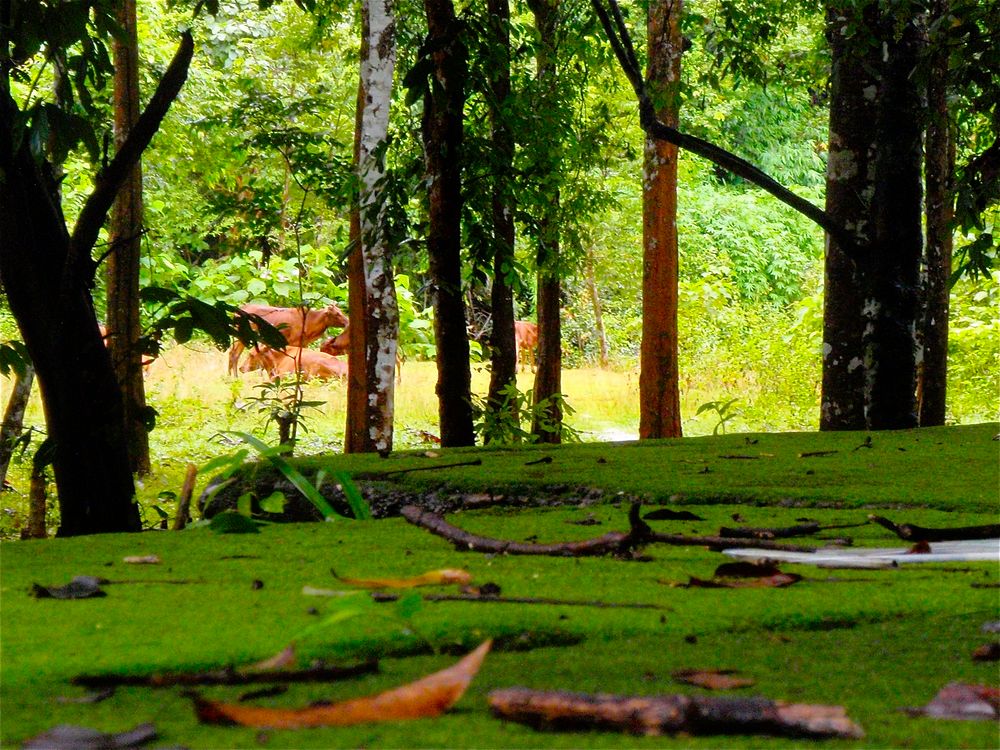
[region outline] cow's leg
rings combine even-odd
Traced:
[[[232,345],[229,351],[228,371],[230,375],[234,376],[238,375],[238,368],[239,360],[244,349],[243,344],[236,340]]]

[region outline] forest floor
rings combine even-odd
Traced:
[[[372,498],[389,498],[381,520],[263,525],[256,533],[221,533],[204,524],[185,530],[0,544],[0,702],[0,747],[15,747],[61,723],[118,733],[151,721],[158,736],[152,747],[222,748],[449,747],[739,748],[832,745],[838,747],[996,748],[997,722],[914,717],[903,709],[925,706],[950,682],[989,686],[985,708],[996,699],[997,667],[973,652],[997,641],[1000,542],[992,543],[988,562],[948,561],[855,570],[780,562],[780,574],[744,580],[717,576],[718,565],[734,559],[710,547],[648,542],[632,556],[563,557],[510,555],[457,550],[451,543],[393,514],[404,501],[448,511],[447,520],[472,534],[522,543],[582,540],[629,529],[629,507],[691,514],[675,520],[647,520],[655,533],[691,536],[716,535],[722,527],[782,527],[818,523],[826,529],[781,543],[821,546],[850,536],[852,547],[906,550],[913,546],[867,516],[939,529],[997,523],[999,475],[997,424],[888,433],[760,433],[641,443],[399,453],[386,460],[371,456],[324,456],[297,461],[302,473],[346,471]],[[378,658],[380,670],[343,680],[294,684],[239,703],[259,718],[261,707],[292,709],[378,693],[443,668],[490,637],[494,646],[457,705],[439,718],[304,729],[267,729],[199,723],[190,690],[209,700],[234,703],[255,686],[121,686],[95,702],[79,702],[95,691],[71,684],[79,675],[128,676],[240,669],[294,645],[299,669],[318,659],[343,665]],[[721,737],[722,719],[653,738],[612,731],[545,731],[494,717],[488,705],[492,691],[512,687],[646,696],[677,694],[840,706],[865,737],[831,740],[756,735],[747,726]],[[99,576],[105,596],[71,601],[33,596],[33,585],[62,586],[78,575]],[[391,581],[441,569],[467,570],[478,596],[453,585],[393,590]],[[713,691],[681,682],[685,671],[731,670],[747,681],[742,687]],[[350,579],[381,579],[382,598]],[[160,562],[130,563],[125,558],[152,556]],[[744,699],[741,710],[763,705]]]

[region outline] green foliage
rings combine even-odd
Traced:
[[[24,376],[31,362],[30,357],[23,342],[15,340],[0,342],[0,375],[7,376],[12,373],[20,377]]]
[[[559,431],[562,443],[580,442],[580,432],[569,425],[565,419],[576,411],[567,403],[563,394],[557,393],[536,403],[531,389],[520,391],[515,384],[509,384],[499,391],[502,399],[498,407],[491,407],[487,396],[473,395],[473,414],[475,431],[485,445],[515,445],[536,443],[541,437],[531,432],[532,425],[537,423],[541,430],[551,433]],[[558,408],[563,419],[557,424],[552,419],[552,408]]]
[[[737,410],[732,407],[740,398],[733,398],[726,400],[719,400],[706,402],[700,405],[695,414],[697,416],[707,412],[713,412],[716,416],[718,421],[713,428],[712,435],[726,434],[726,423],[730,421],[736,416]]]

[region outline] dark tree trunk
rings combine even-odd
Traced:
[[[830,95],[829,149],[827,169],[826,212],[841,225],[850,228],[857,246],[870,248],[872,226],[870,218],[874,183],[876,96],[865,96],[879,87],[880,51],[877,44],[860,42],[850,31],[856,27],[875,29],[877,8],[874,2],[861,7],[838,2],[827,9],[827,34],[832,56]],[[827,235],[825,274],[822,386],[820,430],[860,430],[865,428],[865,377],[861,311],[864,297],[864,265],[851,259],[832,236]]]
[[[879,99],[877,121],[878,148],[875,159],[875,240],[868,294],[863,309],[868,420],[870,429],[902,429],[917,426],[915,394],[916,376],[916,330],[919,306],[919,269],[923,248],[921,166],[924,107],[914,72],[922,44],[922,33],[914,17],[903,19],[894,14],[883,19],[884,71],[882,94]]]
[[[33,361],[44,406],[49,439],[55,443],[54,476],[58,486],[62,536],[115,531],[139,531],[140,523],[126,444],[121,396],[86,285],[75,283],[64,289],[59,271],[66,264],[70,239],[52,188],[24,146],[12,154],[10,129],[12,101],[0,102],[0,148],[0,169],[6,178],[0,182],[0,271],[11,308]]]
[[[461,269],[461,216],[462,212],[461,173],[467,52],[451,0],[425,0],[428,28],[427,46],[434,64],[429,95],[425,99],[422,127],[429,187],[429,222],[428,245],[430,274],[433,283],[438,377],[436,391],[439,402],[440,436],[442,446],[464,446],[474,444],[471,398],[471,376]]]
[[[141,333],[139,287],[143,206],[141,162],[137,161],[119,192],[113,208],[109,230],[111,252],[107,259],[107,342],[118,382],[122,392],[131,465],[134,472],[145,476],[150,470],[148,432],[146,426],[146,399],[143,379],[142,356],[137,343]],[[137,22],[135,0],[118,0],[117,19],[123,31],[123,37],[114,39],[114,111],[116,148],[120,148],[138,119],[140,110],[139,95]]]
[[[639,434],[642,439],[676,437],[681,436],[677,322],[678,311],[677,146],[646,135],[643,183],[643,323],[641,349]],[[681,58],[683,42],[680,29],[681,0],[657,0],[648,6],[648,57],[647,82],[658,119],[667,126],[677,128],[679,120]]]
[[[490,337],[491,353],[491,375],[487,408],[498,413],[503,407],[502,391],[509,385],[516,385],[517,368],[514,323],[513,291],[510,277],[514,272],[514,248],[515,236],[513,191],[511,186],[514,138],[506,119],[506,108],[510,93],[510,69],[509,0],[487,0],[492,34],[491,44],[495,57],[490,67],[491,75],[490,85],[492,96],[490,115],[493,171],[492,200],[493,235],[495,246],[491,295],[492,332]],[[516,411],[509,416],[516,422],[519,418]],[[512,400],[508,408],[516,410],[516,405]]]
[[[534,384],[534,400],[536,405],[561,393],[561,332],[560,233],[559,216],[560,196],[558,188],[550,188],[551,192],[539,218],[539,231],[537,257],[537,319],[538,325],[537,366]],[[540,42],[536,60],[540,97],[539,107],[555,115],[557,35],[559,19],[559,0],[529,0]],[[562,412],[557,401],[552,400],[545,414],[536,411],[531,431],[542,442],[561,443]],[[551,143],[548,159],[541,165],[542,173],[536,177],[543,182],[550,182],[549,178],[559,169],[558,141]]]
[[[28,365],[23,375],[16,376],[12,390],[6,406],[0,431],[0,489],[5,483],[10,461],[12,457],[17,439],[22,435],[24,415],[29,399],[34,376],[34,368]]]
[[[935,51],[930,63],[928,82],[928,122],[925,138],[926,226],[927,237],[924,256],[923,306],[921,320],[922,363],[918,370],[918,395],[919,425],[924,426],[944,425],[946,411],[948,333],[949,327],[949,299],[953,241],[955,144],[947,106],[948,50],[943,48]],[[949,0],[938,0],[932,14],[938,19],[945,18],[949,9]]]

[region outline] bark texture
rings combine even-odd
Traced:
[[[874,228],[870,217],[874,191],[876,96],[880,83],[880,50],[875,43],[863,43],[852,37],[852,28],[874,28],[878,9],[873,2],[863,6],[837,2],[827,9],[827,35],[831,50],[829,149],[827,167],[826,212],[850,232],[857,247],[870,248]],[[822,384],[820,430],[860,430],[865,428],[865,377],[861,311],[864,297],[865,264],[849,256],[833,236],[828,234],[825,262]]]
[[[428,245],[430,273],[434,289],[434,322],[437,351],[437,394],[439,406],[441,446],[466,446],[475,444],[471,400],[471,375],[464,299],[462,294],[461,245],[463,120],[467,71],[467,51],[451,0],[425,0],[428,28],[427,48],[433,61],[430,91],[425,100],[422,126],[429,191],[429,222]]]
[[[880,20],[884,56],[882,93],[878,101],[874,207],[875,238],[869,283],[863,309],[867,416],[870,429],[901,429],[917,426],[915,393],[916,377],[916,330],[919,306],[919,268],[923,250],[922,208],[922,130],[924,107],[917,79],[913,74],[923,45],[924,34],[917,17],[902,18],[894,14]]]
[[[937,48],[931,57],[927,91],[928,119],[925,137],[926,241],[924,256],[924,280],[922,292],[921,339],[922,357],[918,371],[917,394],[920,426],[944,425],[946,413],[950,280],[952,269],[954,198],[954,177],[956,148],[947,106],[948,66],[948,49]],[[949,0],[937,0],[932,11],[934,18],[941,19],[947,16],[950,4]]]
[[[558,187],[550,190],[538,221],[539,229],[537,256],[537,287],[536,298],[538,327],[537,368],[534,383],[534,399],[536,404],[552,398],[544,412],[536,409],[531,431],[544,443],[561,443],[562,412],[559,404],[553,397],[561,393],[561,332],[560,233],[559,216],[560,196]],[[529,0],[540,42],[536,59],[537,77],[541,100],[540,107],[553,117],[556,110],[554,104],[556,85],[557,40],[560,0]],[[558,145],[553,143],[547,159],[536,178],[547,183],[559,168]]]
[[[15,446],[15,442],[23,433],[24,414],[29,400],[31,388],[34,381],[34,369],[28,364],[24,374],[16,376],[4,413],[2,425],[0,425],[0,489],[5,485],[8,470]]]
[[[493,173],[492,202],[493,235],[495,245],[491,294],[492,331],[490,336],[491,358],[491,374],[487,407],[497,413],[504,408],[502,390],[511,385],[516,385],[517,357],[514,328],[513,290],[510,278],[513,273],[515,232],[512,181],[514,137],[505,115],[511,90],[510,73],[510,15],[509,0],[488,0],[491,40],[495,57],[490,69],[491,77],[489,84],[491,89],[490,116]],[[507,408],[514,410],[509,416],[516,423],[519,417],[512,399]]]
[[[394,7],[392,2],[365,1],[362,8],[361,68],[355,130],[355,161],[360,185],[358,205],[351,218],[352,251],[349,260],[349,291],[352,333],[349,340],[348,401],[345,452],[391,452],[393,443],[394,396],[399,320],[390,248],[383,226],[383,202],[379,194],[384,168],[377,153],[386,140],[396,53]]]
[[[146,399],[143,380],[142,355],[137,344],[141,331],[139,289],[139,277],[143,220],[143,201],[141,160],[137,160],[128,175],[114,203],[109,230],[110,252],[107,259],[107,343],[122,394],[130,459],[133,471],[142,476],[150,472],[149,444],[146,423]],[[114,128],[116,149],[120,149],[138,119],[140,111],[139,64],[136,9],[135,0],[118,0],[116,16],[123,35],[114,40]]]
[[[676,145],[647,135],[645,144],[643,186],[643,328],[640,354],[640,416],[639,435],[641,439],[676,437],[681,436],[677,325],[678,303],[677,164],[678,150]],[[647,17],[648,47],[647,85],[659,121],[670,127],[677,127],[679,119],[681,57],[683,44],[680,28],[681,0],[657,0],[649,4]]]

